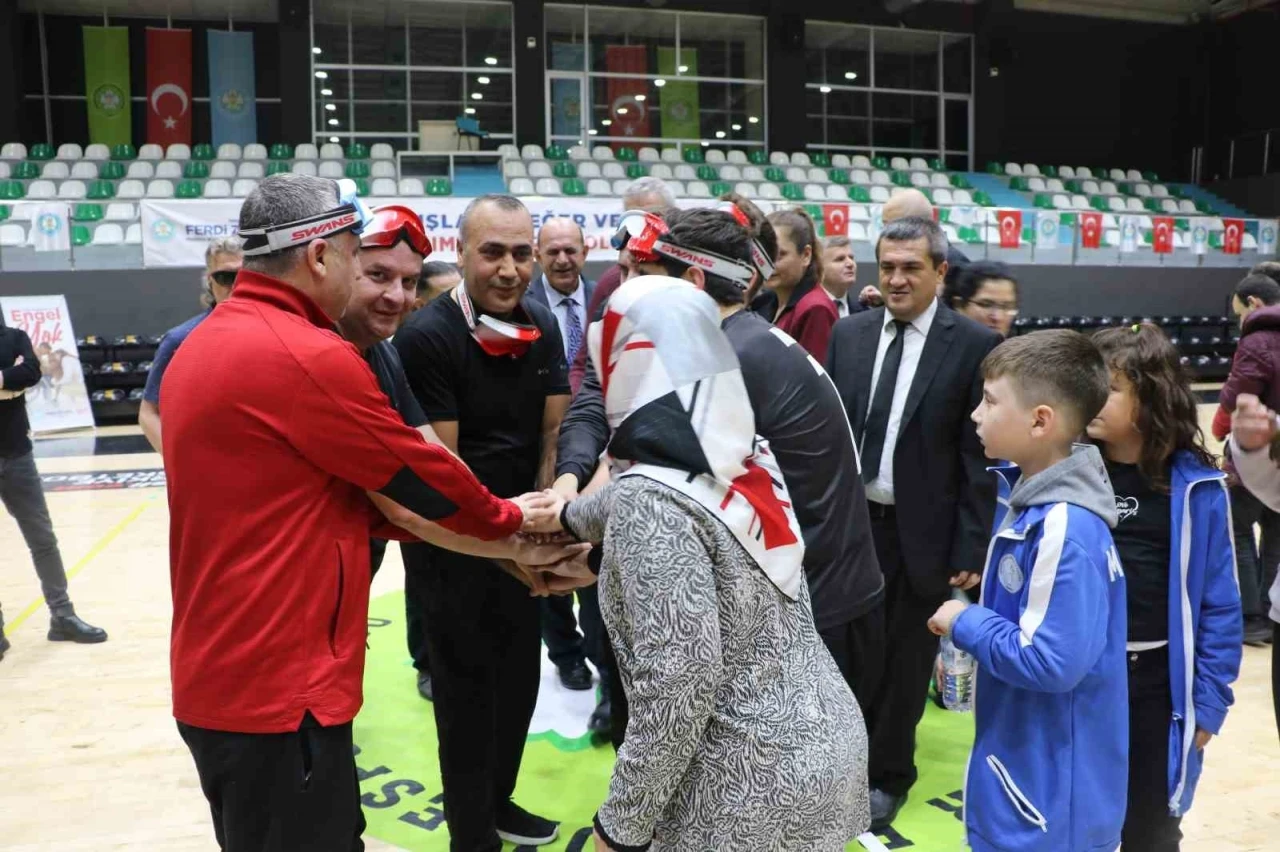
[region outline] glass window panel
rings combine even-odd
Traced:
[[[545,42],[547,53],[546,61],[548,70],[581,71],[586,70],[585,26],[586,18],[583,7],[569,7],[549,5],[544,11]]]
[[[945,100],[944,104],[946,131],[946,149],[953,151],[969,151],[969,102],[965,100]]]
[[[351,72],[352,99],[358,101],[374,101],[397,100],[403,103],[407,98],[407,71],[369,71],[357,70]]]
[[[479,122],[481,129],[493,134],[513,134],[513,111],[510,104],[488,103],[470,103],[469,108],[476,110],[470,117],[474,118]]]
[[[658,47],[675,48],[676,14],[647,10],[609,9],[591,8],[588,16],[591,70],[598,72],[652,74],[659,73]]]
[[[350,70],[331,69],[322,72],[328,75],[323,79],[317,78],[313,79],[316,102],[318,105],[328,101],[340,101],[350,99]],[[331,94],[324,94],[325,90]]]
[[[872,143],[878,152],[892,148],[928,150],[938,149],[938,98],[933,96],[872,93]]]
[[[946,92],[965,94],[971,94],[972,86],[972,66],[970,55],[972,41],[970,37],[961,35],[944,34],[942,38],[943,44],[943,85]]]
[[[763,79],[763,19],[719,14],[680,13],[679,17],[681,42],[679,64],[690,66],[689,74],[696,73],[700,76]]]
[[[868,92],[854,92],[834,90],[826,96],[828,120],[828,144],[840,146],[858,146],[865,147],[871,145],[871,127],[869,106],[870,96]]]
[[[665,138],[672,134],[664,133],[664,118],[658,100],[659,89],[652,80],[641,78],[617,78],[593,77],[591,81],[592,93],[592,113],[589,127],[598,128],[600,134],[628,138]],[[566,126],[565,131],[572,133]]]
[[[937,33],[884,29],[877,29],[875,33],[875,87],[881,89],[890,88],[929,91],[938,91],[939,37]]]
[[[406,54],[405,33],[403,25],[370,26],[361,24],[354,16],[351,31],[352,59],[353,64],[406,65]]]
[[[466,3],[462,5],[466,36],[466,64],[470,67],[492,67],[509,69],[513,67],[512,57],[511,8],[508,3],[492,3],[476,4]]]
[[[406,126],[406,109],[404,103],[371,103],[355,102],[354,107],[354,128],[341,127],[344,129],[351,129],[362,133],[391,132],[404,132],[408,130]]]
[[[438,25],[421,20],[422,16],[415,12],[409,16],[410,58],[411,64],[420,66],[461,67],[463,62],[463,31],[459,28]]]
[[[805,32],[807,77],[810,82],[826,82],[844,85],[870,86],[871,29],[862,27],[856,27],[824,22],[807,22]]]
[[[411,71],[410,76],[412,98],[415,103],[424,102],[446,102],[452,104],[455,111],[461,107],[464,99],[463,91],[464,75],[456,72],[433,72]]]
[[[315,63],[349,63],[347,28],[344,14],[341,22],[323,23],[317,20],[314,25],[313,46],[320,48],[320,53],[315,55]]]

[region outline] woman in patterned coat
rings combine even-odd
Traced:
[[[648,275],[626,283],[613,295],[603,321],[592,326],[589,340],[601,377],[613,437],[608,450],[615,481],[606,489],[568,504],[563,517],[567,531],[584,540],[605,541],[599,584],[601,606],[632,711],[624,743],[619,751],[608,795],[595,817],[596,849],[761,852],[839,850],[869,827],[866,731],[857,703],[816,631],[801,567],[803,546],[785,485],[764,441],[754,434],[754,420],[733,349],[721,331],[714,301],[684,280]]]

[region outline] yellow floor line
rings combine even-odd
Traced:
[[[121,521],[104,535],[67,573],[69,582],[147,509],[153,500],[149,499],[139,504]],[[39,597],[26,607],[19,615],[6,625],[7,632],[12,633],[45,604],[44,597]]]

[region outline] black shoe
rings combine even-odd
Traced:
[[[500,807],[495,821],[498,835],[502,840],[520,846],[539,846],[549,844],[557,839],[559,832],[559,823],[531,814],[513,802],[509,801]]]
[[[72,613],[65,616],[52,616],[47,639],[51,641],[69,641],[81,644],[91,644],[105,642],[108,636],[105,630],[88,624]]]
[[[1263,647],[1272,640],[1272,631],[1265,618],[1257,617],[1246,617],[1244,627],[1244,644],[1256,647]]]
[[[891,825],[906,801],[906,796],[899,797],[873,788],[870,792],[871,831],[878,835],[886,831]]]
[[[417,685],[419,695],[424,699],[429,701],[433,701],[433,689],[431,676],[430,672],[418,672]]]
[[[559,678],[562,684],[568,689],[578,691],[584,691],[590,689],[593,683],[593,678],[590,670],[582,660],[558,667]]]
[[[6,652],[10,649],[11,645],[4,633],[3,627],[0,627],[0,660],[2,660]]]
[[[611,704],[610,699],[606,696],[599,701],[588,722],[588,731],[595,737],[605,741],[611,740],[613,727],[612,723]]]

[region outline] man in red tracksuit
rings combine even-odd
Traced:
[[[174,716],[194,758],[220,846],[230,852],[343,852],[364,849],[350,724],[361,706],[370,570],[369,537],[407,538],[372,507],[371,497],[396,523],[439,545],[497,559],[542,562],[548,554],[514,538],[514,532],[545,528],[546,498],[533,494],[507,501],[496,498],[447,450],[428,443],[393,411],[360,353],[332,329],[347,304],[359,267],[357,234],[370,219],[351,183],[286,174],[268,178],[244,201],[239,222],[246,258],[234,294],[192,333],[172,360],[160,390],[166,423],[162,436],[171,515],[170,556],[174,610],[171,649]]]

